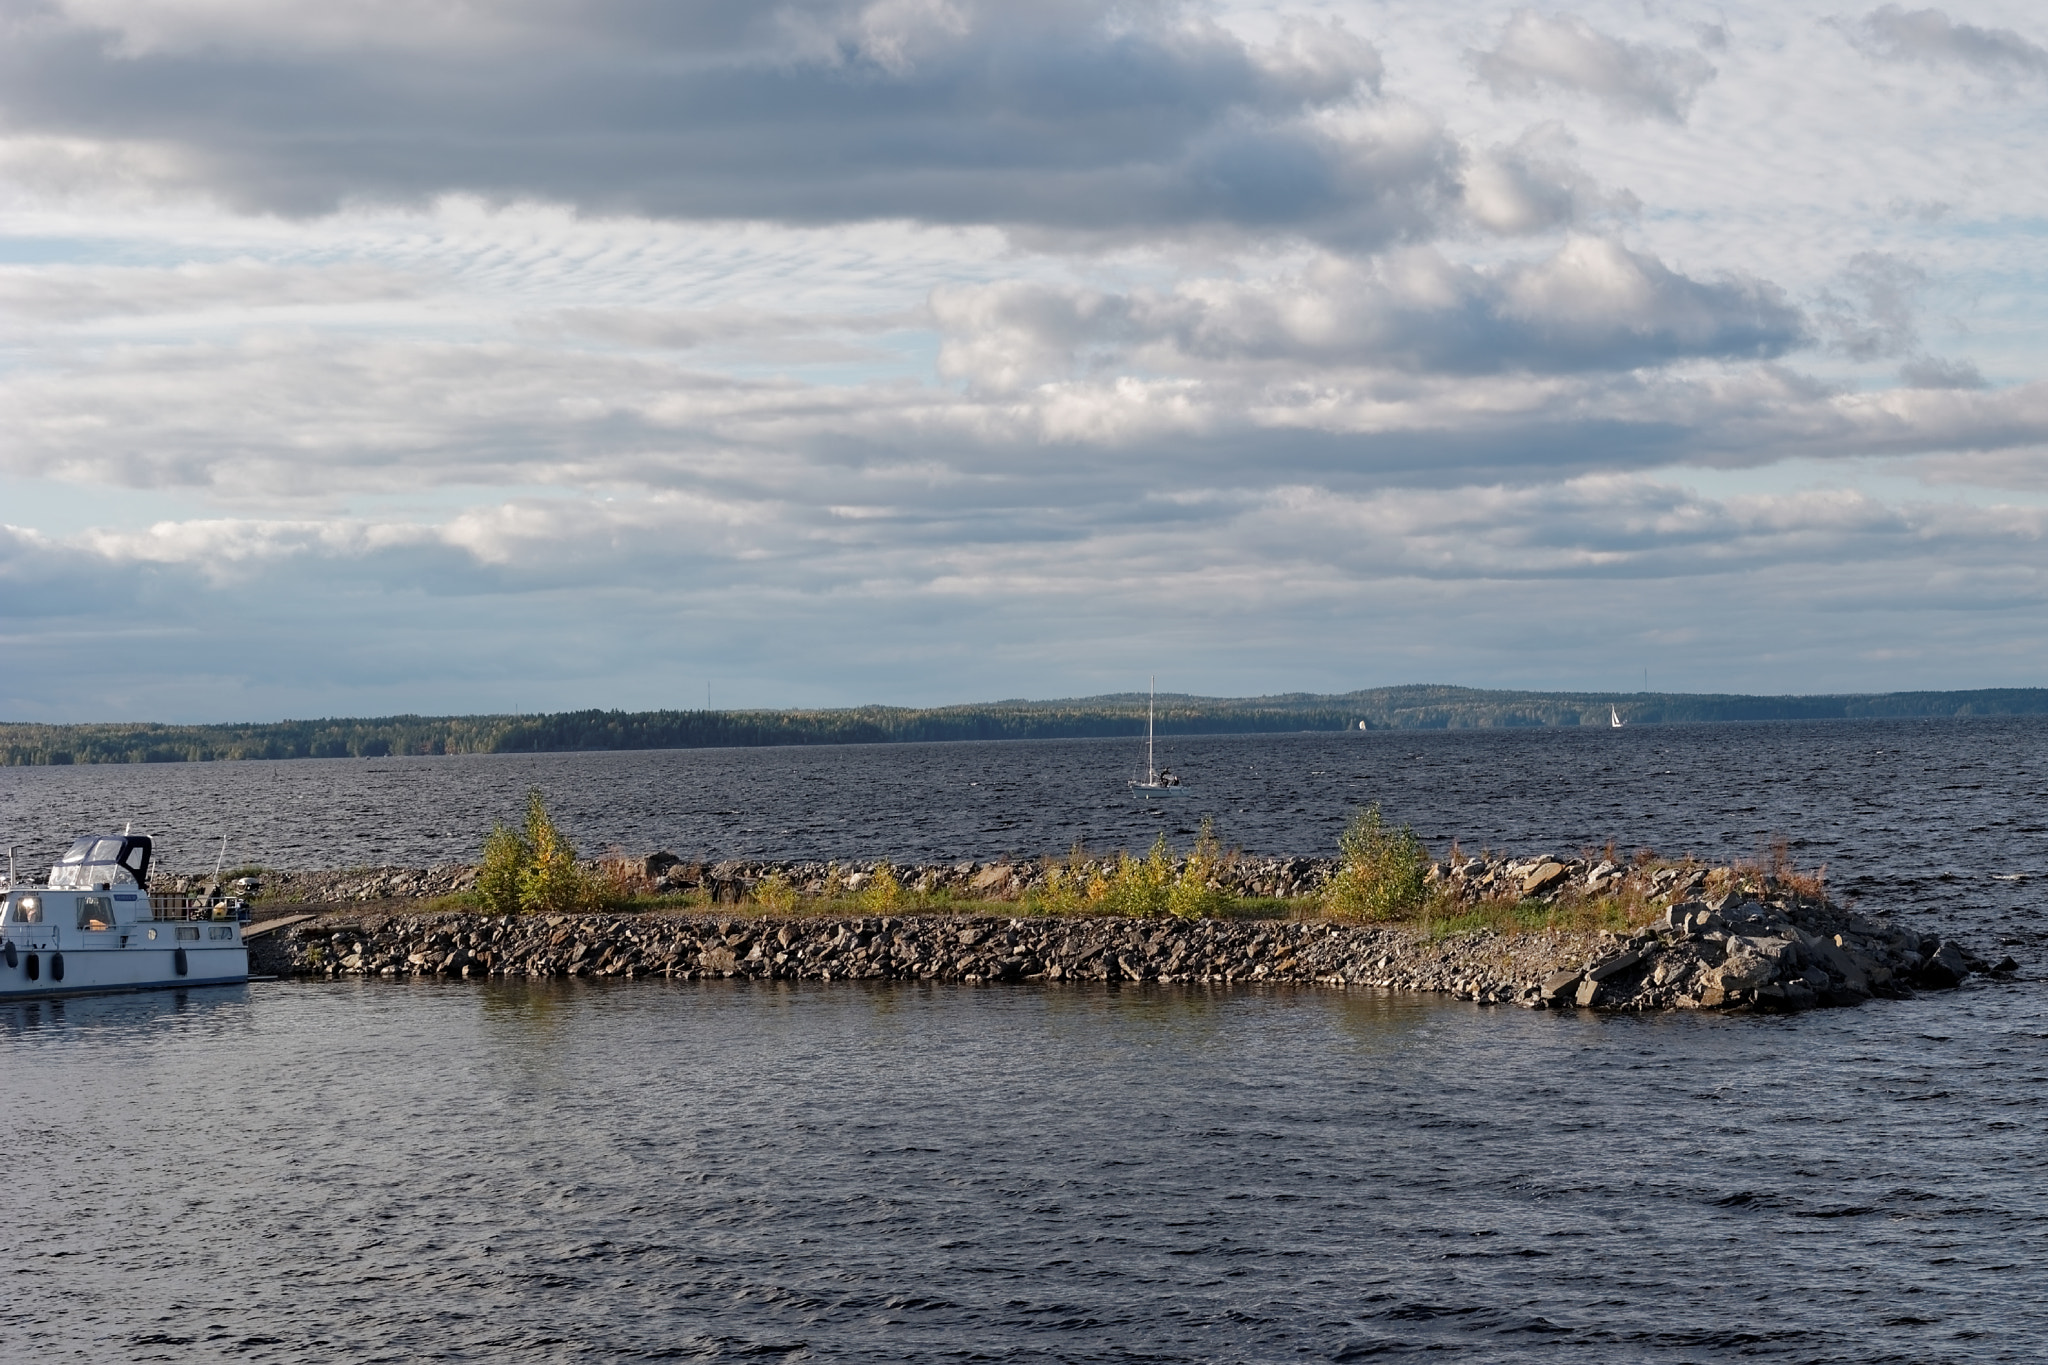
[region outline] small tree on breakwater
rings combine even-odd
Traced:
[[[549,814],[540,788],[530,788],[523,830],[497,823],[485,843],[477,876],[476,896],[481,907],[492,914],[539,913],[566,913],[600,908],[609,898],[599,878],[578,866],[574,846]]]
[[[1388,828],[1376,802],[1358,813],[1340,838],[1342,861],[1324,893],[1325,905],[1334,916],[1368,923],[1403,919],[1422,905],[1427,894],[1429,855],[1410,827]]]

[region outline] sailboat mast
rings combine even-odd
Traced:
[[[1148,702],[1148,785],[1157,785],[1157,778],[1154,757],[1154,712],[1156,701],[1156,674],[1149,679]]]

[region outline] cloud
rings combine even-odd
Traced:
[[[1870,56],[1886,61],[1962,66],[1996,78],[2048,76],[2048,50],[2007,29],[1994,29],[1955,23],[1942,10],[1930,9],[1907,11],[1896,5],[1886,5],[1843,27],[1851,42]]]
[[[1476,225],[1500,234],[1524,234],[1580,224],[1603,212],[1632,217],[1641,205],[1631,193],[1605,191],[1572,162],[1573,139],[1557,124],[1547,124],[1528,130],[1515,143],[1474,150],[1468,154],[1461,177],[1464,209]]]
[[[1178,515],[1070,523],[1056,536],[1011,520],[964,522],[942,541],[906,535],[903,521],[828,522],[763,515],[728,538],[706,537],[705,509],[685,500],[508,502],[450,522],[322,524],[236,519],[158,526],[147,543],[0,532],[0,635],[16,646],[0,702],[12,716],[202,715],[208,718],[570,705],[596,686],[606,701],[629,706],[694,705],[707,675],[736,703],[948,701],[965,697],[1103,690],[1165,658],[1226,690],[1255,691],[1266,677],[1330,690],[1450,670],[1479,682],[1586,682],[1585,651],[1654,665],[1660,683],[1755,688],[1790,670],[1815,689],[1855,684],[1872,631],[1926,643],[1927,655],[1887,665],[1892,685],[1967,681],[2045,643],[2033,621],[2048,602],[2048,514],[2037,508],[1889,503],[1837,489],[1715,499],[1650,475],[1596,475],[1536,486],[1348,490],[1314,482],[1280,483],[1250,495],[1177,489]],[[244,546],[241,568],[223,572],[210,546]],[[1780,629],[1794,600],[1811,628]],[[1272,648],[1296,652],[1276,674],[1266,656]],[[261,640],[262,648],[222,650],[222,640]],[[1738,633],[1759,643],[1729,652]]]
[[[219,505],[295,522],[340,515],[364,497],[446,507],[512,488],[607,495],[629,504],[696,498],[703,544],[794,545],[795,526],[854,541],[881,527],[902,544],[930,548],[985,539],[994,525],[1054,538],[1120,521],[1186,520],[1197,511],[1151,500],[1160,489],[1442,486],[1489,480],[1523,484],[1679,462],[1752,465],[1779,459],[2020,449],[2048,441],[2048,386],[1864,392],[1825,385],[1769,363],[1706,357],[1685,373],[1642,359],[1708,343],[1781,344],[1792,313],[1737,286],[1660,276],[1606,243],[1479,279],[1425,258],[1381,276],[1334,267],[1283,287],[1213,279],[1161,294],[1081,292],[1021,284],[934,296],[964,387],[901,381],[849,384],[717,374],[663,352],[563,351],[551,345],[256,333],[239,343],[123,345],[0,373],[0,471],[136,489],[199,489]],[[583,540],[598,565],[611,542],[596,534]],[[504,533],[479,524],[479,546]]]
[[[282,26],[256,17],[261,7],[188,5],[167,15],[113,2],[58,10],[36,0],[0,0],[4,129],[57,161],[16,166],[61,179],[64,145],[100,161],[129,148],[132,172],[215,195],[247,211],[320,215],[349,202],[424,204],[449,194],[568,203],[588,212],[809,223],[902,218],[1114,240],[1173,232],[1285,232],[1356,247],[1427,236],[1455,209],[1458,148],[1431,120],[1374,98],[1381,64],[1372,47],[1340,26],[1291,22],[1266,46],[1245,42],[1183,4],[1152,0],[1114,9],[1066,0],[1022,7],[991,0],[810,0],[771,7],[735,0],[677,6],[634,1],[526,0],[468,31],[444,9],[393,37],[384,5],[339,3],[323,21]]]
[[[1682,122],[1699,90],[1716,75],[1714,68],[1695,52],[1649,44],[1625,42],[1602,33],[1581,18],[1568,14],[1544,15],[1530,8],[1513,13],[1492,49],[1471,54],[1480,77],[1501,97],[1534,95],[1551,88],[1591,95],[1621,114]]]
[[[1987,386],[1981,372],[1969,360],[1953,361],[1922,355],[1908,361],[1900,367],[1900,381],[1909,387],[1927,389],[1981,389]]]
[[[16,329],[22,324],[78,324],[96,321],[213,313],[230,314],[242,325],[252,310],[299,308],[327,309],[418,298],[423,291],[419,280],[400,271],[364,261],[324,267],[283,266],[245,258],[221,263],[191,264],[172,268],[119,266],[0,267],[0,329]]]
[[[1301,275],[1276,281],[1194,280],[1165,295],[1116,295],[1016,283],[939,291],[932,306],[946,336],[940,369],[993,393],[1125,363],[1149,372],[1261,362],[1314,367],[1361,366],[1437,375],[1631,369],[1695,357],[1773,358],[1806,341],[1804,320],[1775,288],[1753,279],[1693,280],[1610,240],[1580,236],[1547,258],[1485,270],[1456,264],[1422,249],[1366,263],[1328,257]]]
[[[1856,254],[1840,272],[1834,285],[1820,293],[1818,313],[1821,324],[1835,348],[1858,361],[1903,355],[1918,342],[1917,316],[1920,296],[1928,283],[1927,274],[1912,262],[1882,252],[1865,252]]]

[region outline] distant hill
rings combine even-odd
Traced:
[[[623,712],[591,710],[534,716],[391,717],[197,725],[106,723],[70,725],[0,723],[0,764],[25,765],[642,749],[1124,736],[1143,734],[1147,699],[1142,692],[1053,701],[1015,700],[924,709],[883,707],[805,710]],[[1770,697],[1710,694],[1524,692],[1412,684],[1333,695],[1298,693],[1235,699],[1163,694],[1157,698],[1159,733],[1180,735],[1358,729],[1437,729],[1608,726],[1610,706],[1632,724],[1907,717],[1999,716],[2048,713],[2048,688]]]

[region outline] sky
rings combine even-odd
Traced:
[[[1787,693],[2037,685],[2048,670],[2048,20],[2036,4],[1982,0],[1938,10],[1854,4],[1114,3],[975,0],[0,0],[0,720],[192,720],[622,708],[921,704],[1142,690],[1241,695],[1433,682],[1502,687]]]

